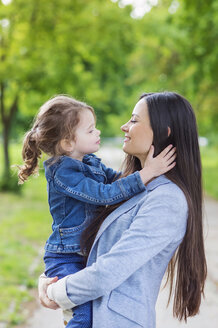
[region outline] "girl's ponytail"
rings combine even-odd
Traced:
[[[23,184],[28,178],[31,174],[38,173],[38,160],[41,156],[41,151],[38,146],[37,137],[37,128],[33,128],[32,130],[28,131],[25,137],[23,142],[22,157],[25,165],[19,166],[18,178],[19,176],[19,184]]]

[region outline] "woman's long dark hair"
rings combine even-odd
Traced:
[[[168,265],[167,276],[167,282],[170,281],[170,288],[169,301],[174,287],[174,296],[173,313],[180,320],[184,319],[186,321],[187,317],[196,315],[198,313],[201,301],[201,296],[204,292],[204,286],[207,273],[207,268],[204,248],[203,233],[202,210],[202,197],[201,164],[197,128],[195,116],[192,108],[190,104],[184,97],[172,92],[162,92],[164,93],[143,94],[140,99],[144,98],[147,105],[150,119],[150,123],[153,131],[153,144],[155,148],[155,156],[161,152],[167,145],[172,144],[176,147],[177,153],[176,166],[165,175],[182,189],[186,197],[189,210],[186,233],[182,242]],[[105,207],[97,217],[84,232],[82,238],[82,247],[86,252],[85,256],[88,256],[96,235],[103,221],[114,209],[121,204]],[[137,158],[131,155],[126,155],[124,171],[122,176],[126,176],[137,170],[141,169],[140,162]],[[174,285],[174,278],[176,275],[176,280]],[[170,127],[170,135],[168,132]]]

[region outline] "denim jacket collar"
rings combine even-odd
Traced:
[[[69,160],[77,161],[79,164],[82,170],[84,170],[87,164],[90,169],[95,171],[96,173],[101,172],[102,172],[101,167],[101,159],[96,156],[97,155],[92,154],[88,154],[84,156],[82,161],[74,159],[71,159],[71,157],[64,155],[61,156],[55,159],[54,157],[50,158],[42,163],[44,167],[47,175],[49,175],[53,173],[60,163],[62,161],[66,159]]]
[[[101,159],[97,157],[93,154],[88,154],[83,157],[83,161],[81,161],[85,164],[90,165],[96,167],[100,167]]]

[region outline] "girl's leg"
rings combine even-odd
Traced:
[[[91,328],[92,326],[92,302],[88,302],[73,308],[73,316],[71,320],[68,323],[66,327],[69,328]]]
[[[44,257],[45,265],[45,273],[48,277],[52,277],[56,276],[60,279],[70,274],[75,273],[79,271],[84,268],[83,257],[78,254],[62,254],[48,253],[47,251]],[[68,321],[67,325],[65,324],[67,328],[92,328],[92,302],[87,302],[72,309],[72,318]]]

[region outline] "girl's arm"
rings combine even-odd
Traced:
[[[144,170],[140,170],[140,175],[145,184],[146,183],[147,183],[150,176],[152,178],[160,175],[165,173],[174,167],[175,163],[174,164],[170,166],[170,164],[172,164],[176,157],[175,152],[175,148],[172,148],[172,145],[170,145],[164,149],[156,158],[153,158],[154,151],[154,147],[152,145],[151,147],[148,155],[144,165]],[[108,180],[108,183],[111,183],[118,179],[122,173],[123,172],[118,172],[114,170],[111,168],[106,167],[102,162],[101,164],[102,168],[106,175]],[[150,174],[149,170],[151,170]]]
[[[80,167],[77,162],[70,161],[64,163],[59,167],[55,173],[54,178],[54,186],[57,192],[63,193],[68,196],[90,204],[100,205],[115,204],[121,202],[126,199],[130,198],[134,195],[145,190],[145,186],[142,180],[138,171],[132,174],[126,178],[122,178],[117,180],[110,184],[105,184],[101,182],[98,182],[91,178],[87,177]]]
[[[183,193],[176,187],[170,188],[165,185],[150,192],[146,200],[142,204],[129,229],[125,231],[119,241],[115,243],[109,252],[98,257],[96,262],[82,270],[72,275],[70,275],[49,286],[48,291],[48,296],[60,306],[64,308],[70,308],[75,305],[79,305],[102,296],[116,288],[129,278],[135,272],[142,266],[149,261],[164,249],[172,242],[182,239],[185,232],[187,213],[187,204]]]
[[[106,166],[105,164],[101,163],[102,170],[103,170],[107,178],[107,183],[111,183],[115,181],[120,177],[121,173],[122,172],[118,172],[114,170],[113,169]]]
[[[172,150],[172,146],[168,146],[161,154],[154,158],[153,157],[153,148],[149,153],[143,169],[132,174],[124,178],[119,179],[109,184],[100,183],[92,179],[85,176],[85,172],[82,171],[80,164],[76,161],[70,160],[62,163],[62,164],[56,171],[54,177],[54,186],[58,192],[64,193],[66,195],[87,203],[99,205],[109,205],[118,203],[130,198],[136,194],[145,190],[145,183],[157,176],[166,172],[175,166],[175,164],[171,162],[175,159],[174,150]]]

